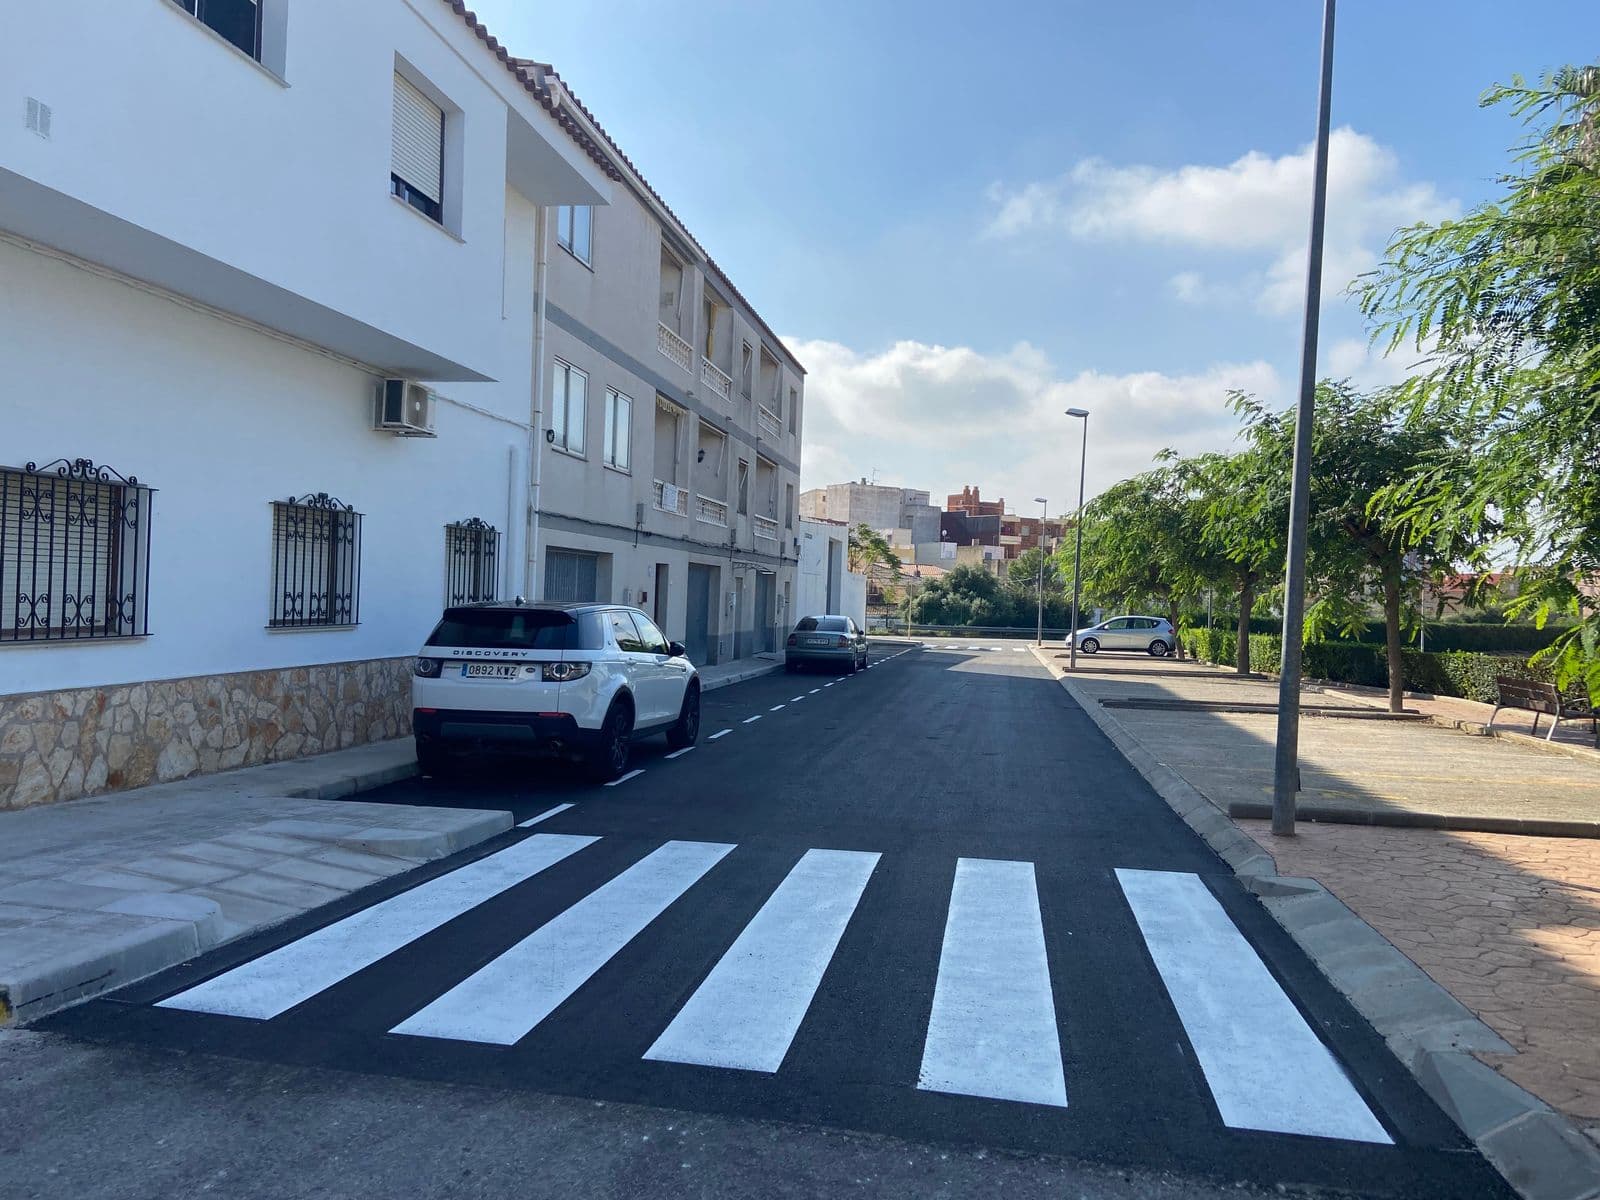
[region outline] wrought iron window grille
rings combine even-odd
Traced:
[[[474,517],[446,525],[447,602],[452,605],[494,601],[498,596],[499,531],[481,519]]]
[[[327,493],[319,492],[272,503],[272,586],[269,628],[293,628],[346,626],[359,624],[360,560],[362,514]]]
[[[42,467],[30,461],[22,468],[0,468],[0,642],[48,642],[129,638],[148,636],[148,579],[153,488],[86,458],[56,460]]]

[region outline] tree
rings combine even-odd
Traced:
[[[1495,520],[1516,563],[1521,591],[1507,611],[1533,614],[1541,624],[1554,612],[1571,616],[1576,626],[1543,652],[1563,685],[1582,679],[1592,700],[1600,703],[1600,608],[1586,584],[1600,576],[1600,66],[1566,67],[1531,88],[1519,79],[1485,93],[1482,105],[1507,104],[1530,128],[1530,137],[1514,154],[1515,170],[1501,179],[1503,195],[1455,220],[1411,226],[1394,236],[1383,263],[1357,287],[1363,308],[1390,351],[1410,346],[1427,356],[1421,370],[1397,394],[1410,421],[1443,420],[1461,431],[1471,469],[1463,478],[1453,477],[1449,463],[1431,464],[1411,479],[1397,481],[1380,502],[1423,534],[1460,530],[1480,534]]]
[[[901,562],[882,535],[862,522],[848,532],[847,557],[850,570],[864,574],[870,574],[875,566],[881,566],[894,578],[898,578],[901,568]]]
[[[1019,555],[1008,567],[1008,579],[1011,586],[1034,596],[1039,590],[1041,577],[1043,593],[1047,597],[1059,594],[1063,588],[1063,580],[1054,558],[1045,554],[1041,548],[1033,547]]]
[[[1186,472],[1170,464],[1117,483],[1094,498],[1084,510],[1082,567],[1084,588],[1100,600],[1128,607],[1160,606],[1177,629],[1181,602],[1203,590],[1210,563],[1205,560],[1202,544],[1205,522],[1203,507],[1186,484]],[[1070,557],[1063,566],[1070,572]]]
[[[1309,579],[1321,596],[1307,613],[1308,637],[1331,625],[1349,628],[1364,622],[1367,614],[1361,599],[1374,590],[1380,595],[1385,619],[1390,711],[1399,712],[1403,708],[1402,607],[1415,609],[1417,575],[1447,569],[1472,556],[1482,542],[1454,530],[1417,531],[1405,516],[1374,503],[1395,479],[1409,479],[1425,468],[1454,464],[1456,477],[1465,467],[1458,442],[1438,418],[1399,421],[1385,395],[1363,395],[1344,382],[1323,381],[1317,388],[1312,444],[1307,535]],[[1295,419],[1293,410],[1270,412],[1250,397],[1236,396],[1232,404],[1245,420],[1246,440],[1285,464],[1291,459]]]
[[[1195,549],[1197,574],[1228,582],[1238,596],[1236,659],[1238,673],[1250,673],[1250,619],[1262,580],[1282,571],[1285,558],[1290,477],[1288,461],[1271,438],[1248,440],[1245,448],[1232,454],[1215,453],[1173,461],[1179,483],[1203,513],[1200,542]],[[1234,404],[1246,403],[1249,398],[1238,392],[1231,394]]]

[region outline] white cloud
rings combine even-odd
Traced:
[[[1100,159],[1085,159],[1059,178],[1012,188],[996,183],[986,192],[994,210],[984,233],[988,238],[1011,238],[1058,230],[1083,240],[1140,242],[1224,254],[1241,261],[1233,270],[1260,308],[1271,313],[1295,312],[1303,300],[1312,172],[1312,147],[1308,146],[1276,158],[1254,150],[1223,166],[1192,164],[1169,170],[1145,165],[1117,166]],[[1399,162],[1393,151],[1351,128],[1342,127],[1331,134],[1323,295],[1337,295],[1357,275],[1375,265],[1378,252],[1395,228],[1419,220],[1435,220],[1455,214],[1458,206],[1429,184],[1399,181]],[[1217,285],[1188,268],[1170,281],[1178,297],[1197,304],[1218,300]]]
[[[1168,446],[1187,453],[1228,447],[1238,423],[1224,403],[1229,389],[1250,391],[1275,404],[1287,401],[1275,369],[1263,361],[1213,365],[1183,376],[1151,371],[1117,375],[1088,370],[1064,377],[1040,350],[1022,342],[1001,355],[903,340],[878,354],[864,354],[833,341],[784,339],[807,365],[804,488],[875,474],[880,482],[932,490],[937,500],[966,484],[980,485],[986,495],[1010,500],[1014,508],[1032,511],[1031,496],[1046,495],[1058,511],[1076,498],[1079,426],[1063,410],[1075,406],[1090,410],[1088,493],[1149,467],[1156,452]]]

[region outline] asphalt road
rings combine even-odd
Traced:
[[[315,1131],[353,1171],[329,1190],[326,1155],[292,1173],[234,1170],[227,1192],[244,1195],[365,1194],[400,1161],[423,1194],[497,1195],[520,1163],[553,1193],[590,1195],[1049,1194],[1187,1196],[1293,1193],[1448,1198],[1509,1195],[1504,1185],[1231,874],[1146,785],[1031,657],[1001,643],[878,649],[872,670],[854,677],[776,674],[707,695],[699,747],[669,758],[664,744],[640,747],[632,776],[605,788],[547,766],[502,763],[447,784],[410,780],[361,799],[506,808],[523,824],[502,837],[41,1024],[46,1038],[0,1055],[51,1075],[58,1118],[26,1137],[0,1124],[0,1173],[53,1160],[82,1175],[93,1130],[148,1088],[145,1111],[165,1115],[168,1137],[217,1146],[219,1110],[251,1115],[261,1137],[234,1152],[252,1163],[292,1147],[299,1162],[312,1113],[346,1113],[342,1132]],[[500,1132],[520,1120],[539,1124],[509,1149]],[[660,1160],[663,1130],[679,1130],[671,1164]],[[399,1148],[385,1114],[409,1131]]]

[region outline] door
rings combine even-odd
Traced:
[[[633,619],[638,629],[644,656],[648,661],[648,687],[651,697],[651,705],[658,721],[674,721],[680,712],[690,670],[688,661],[670,656],[668,640],[659,628],[642,613],[634,612]]]
[[[762,573],[756,575],[755,601],[752,613],[752,622],[755,628],[755,648],[758,653],[773,650],[774,598],[774,575]]]
[[[652,616],[655,624],[664,630],[668,625],[668,600],[669,566],[663,562],[655,565]]]
[[[710,629],[713,597],[716,593],[716,568],[690,563],[688,570],[688,595],[686,615],[685,640],[689,659],[697,665],[711,665],[717,660],[712,652],[712,642]]]
[[[625,609],[609,610],[606,615],[616,647],[623,661],[627,680],[634,702],[636,728],[653,724],[660,720],[661,695],[654,656],[645,653],[644,645],[631,613]]]
[[[1134,618],[1122,617],[1107,622],[1101,637],[1103,647],[1110,649],[1128,649],[1134,647],[1137,632],[1131,629]]]

